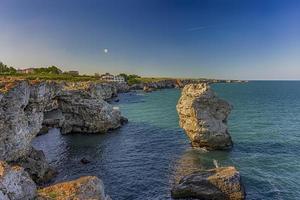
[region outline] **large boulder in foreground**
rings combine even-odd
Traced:
[[[224,100],[218,98],[207,83],[201,83],[197,84],[193,84],[187,85],[183,88],[181,96],[177,105],[177,110],[180,118],[179,122],[180,126],[184,129],[190,140],[191,140],[192,146],[197,147],[206,148],[207,150],[228,149],[232,147],[232,142],[231,137],[228,132],[227,124],[227,120],[228,116],[231,112],[232,106]]]
[[[107,200],[111,199],[105,194],[104,190],[104,186],[101,180],[98,178],[94,176],[85,176],[87,177],[82,177],[78,179],[71,181],[60,183],[38,190],[38,200],[47,200],[52,199],[67,200],[76,199],[81,200],[85,199],[100,200]]]
[[[0,199],[3,200],[30,200],[35,198],[37,189],[35,184],[33,181],[29,176],[24,170],[22,167],[16,166],[11,166],[6,163],[7,162],[1,161],[0,162]]]
[[[176,199],[195,198],[205,200],[241,200],[245,199],[245,192],[243,186],[241,182],[241,178],[239,173],[234,167],[230,166],[231,167],[224,167],[203,171],[193,173],[187,176],[180,180],[179,184],[174,187],[171,192],[172,197]]]

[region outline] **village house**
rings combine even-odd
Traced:
[[[23,69],[19,69],[18,68],[17,73],[25,74],[29,74],[34,72],[34,68],[27,68]]]
[[[120,75],[115,76],[109,73],[104,73],[106,74],[102,74],[100,77],[101,80],[109,82],[125,82],[125,80],[123,76],[118,76]]]

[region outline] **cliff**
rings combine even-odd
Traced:
[[[17,168],[11,168],[6,163],[4,168],[13,169],[20,169],[25,179],[33,179],[36,183],[40,184],[45,182],[52,178],[55,174],[54,170],[50,168],[42,151],[35,150],[31,145],[31,141],[40,131],[42,127],[57,127],[61,129],[62,133],[78,132],[83,133],[104,133],[110,130],[118,128],[128,120],[123,117],[118,109],[114,109],[107,101],[116,96],[118,92],[125,92],[129,89],[127,85],[121,84],[113,84],[86,82],[72,83],[68,82],[46,81],[9,80],[0,82],[0,162],[5,161],[14,166],[21,166]],[[14,198],[6,197],[9,199],[32,199],[28,197],[21,198]],[[0,189],[0,192],[4,192],[8,189]]]
[[[227,118],[231,111],[232,107],[230,104],[223,100],[218,98],[207,83],[202,83],[200,84],[194,84],[186,85],[182,91],[182,93],[177,105],[177,109],[179,116],[179,124],[185,131],[191,141],[193,147],[198,147],[205,148],[209,150],[222,149],[228,149],[232,147],[232,141],[230,136],[228,132],[227,123]]]

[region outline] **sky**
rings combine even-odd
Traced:
[[[0,60],[6,64],[17,68],[38,67],[53,65],[59,66],[64,70],[78,70],[83,74],[89,74],[109,72],[116,74],[123,72],[148,76],[194,78],[202,77],[211,78],[256,80],[261,79],[291,80],[300,79],[300,1],[296,0],[0,0]]]

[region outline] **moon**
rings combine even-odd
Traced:
[[[106,48],[103,50],[105,54],[106,54],[110,51]]]

